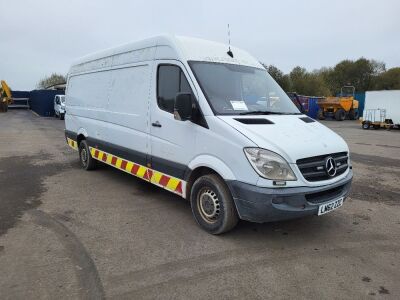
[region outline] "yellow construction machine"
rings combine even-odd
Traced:
[[[341,90],[340,97],[328,97],[324,99],[319,100],[318,103],[319,109],[318,114],[318,118],[322,120],[328,117],[333,117],[338,121],[342,121],[346,119],[354,120],[358,119],[359,115],[358,106],[359,108],[359,102],[355,98],[355,86],[344,86]]]
[[[8,111],[8,107],[13,101],[11,90],[7,84],[4,80],[1,80],[0,95],[0,112],[6,112]]]

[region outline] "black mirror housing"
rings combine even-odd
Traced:
[[[190,120],[192,117],[192,94],[190,93],[178,93],[175,99],[174,106],[174,119],[183,121]]]

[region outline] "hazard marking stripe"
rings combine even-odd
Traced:
[[[67,143],[72,149],[77,150],[78,150],[78,146],[77,142],[69,138],[67,138]]]
[[[117,156],[111,154],[89,146],[90,153],[92,157],[116,168],[159,186],[177,194],[185,198],[185,190],[186,182],[182,180],[152,169],[145,166],[128,161]]]

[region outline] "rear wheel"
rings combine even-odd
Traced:
[[[97,161],[91,157],[88,145],[87,144],[86,140],[82,140],[79,144],[79,154],[81,166],[86,170],[91,170],[95,169]]]
[[[345,111],[342,109],[338,109],[335,113],[335,119],[338,121],[343,121],[345,119],[346,115]]]
[[[362,128],[366,130],[369,129],[371,124],[369,123],[371,122],[366,121],[362,123]]]
[[[321,108],[318,112],[318,119],[323,120],[325,119],[324,113],[322,109]]]
[[[203,229],[212,234],[221,234],[234,228],[239,220],[231,193],[223,180],[217,174],[210,174],[202,176],[196,180],[192,186],[190,200],[193,214],[196,221]]]
[[[353,110],[355,109],[351,109],[349,112],[349,119],[352,120],[357,120],[359,117],[359,113],[357,109]]]

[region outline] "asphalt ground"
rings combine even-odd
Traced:
[[[400,131],[362,130],[359,123],[352,121],[327,121],[323,123],[338,133],[349,143],[354,172],[354,178],[351,195],[340,209],[320,217],[314,216],[290,221],[260,224],[241,221],[233,231],[220,236],[213,236],[200,229],[192,217],[189,203],[178,196],[105,165],[94,171],[86,172],[80,168],[77,154],[66,145],[63,132],[64,122],[53,118],[41,118],[26,110],[12,110],[0,116],[0,299],[99,299],[103,298],[128,299],[235,299],[400,299]]]

